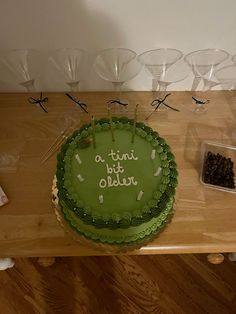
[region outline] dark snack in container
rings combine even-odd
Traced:
[[[234,175],[233,166],[233,162],[231,158],[227,158],[218,153],[217,154],[211,153],[213,152],[208,151],[205,158],[203,170],[203,181],[206,183],[210,184],[224,187],[232,189],[235,189]]]

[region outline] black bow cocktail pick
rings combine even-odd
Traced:
[[[114,104],[118,104],[125,107],[129,105],[128,104],[123,102],[119,100],[109,100],[108,103],[110,105]]]
[[[46,113],[48,113],[48,111],[44,108],[43,103],[49,102],[48,101],[48,97],[44,97],[44,99],[41,91],[40,96],[40,98],[36,99],[32,97],[30,97],[28,98],[28,102],[31,104],[35,104],[40,106],[42,110]]]
[[[152,107],[156,106],[155,108],[145,120],[149,120],[148,119],[161,105],[163,105],[175,111],[178,111],[179,113],[179,109],[177,109],[165,103],[166,98],[172,94],[170,93],[166,95],[165,94],[164,98],[158,98],[153,100],[151,104]]]
[[[78,105],[84,112],[88,113],[87,109],[87,105],[84,103],[83,103],[79,100],[75,98],[68,93],[66,93],[66,96]]]
[[[192,96],[192,98],[195,102],[197,105],[202,105],[207,104],[211,101],[209,99],[205,100],[197,99],[196,98]]]

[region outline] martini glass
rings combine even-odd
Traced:
[[[236,65],[231,65],[220,68],[214,74],[219,83],[217,84],[220,84],[224,90],[235,90],[236,88]]]
[[[78,98],[77,93],[79,90],[79,85],[81,80],[82,74],[82,68],[85,60],[86,52],[79,48],[66,48],[64,49],[58,49],[51,52],[48,57],[50,64],[58,73],[58,75],[62,76],[65,82],[69,89],[70,94],[66,94],[71,101],[73,101],[74,105],[75,105],[69,112],[66,116],[67,119],[75,119],[75,118],[79,121],[87,110],[86,108],[84,111],[86,104],[83,104]]]
[[[232,58],[233,63],[236,64],[236,55],[233,55]]]
[[[183,54],[182,52],[176,49],[168,48],[159,48],[161,49],[156,49],[147,51],[139,55],[138,60],[142,63],[152,76],[152,91],[156,91],[160,82],[161,82],[163,77],[165,76],[166,72],[169,68],[171,66],[175,63],[182,58]]]
[[[79,91],[79,86],[81,79],[82,68],[85,57],[86,54],[84,50],[77,48],[66,48],[52,51],[48,56],[48,60],[53,67],[58,73],[58,75],[62,76],[71,93],[66,93],[67,97],[76,105],[62,116],[64,121],[61,125],[62,126],[59,132],[53,140],[49,147],[46,150],[41,157],[41,164],[43,164],[51,157],[55,154],[60,147],[64,140],[71,134],[74,129],[78,128],[81,122],[81,121],[85,120],[83,113],[87,113],[87,109],[79,110],[77,109],[87,108],[86,104],[81,103],[77,96],[77,92]]]
[[[229,96],[230,103],[231,107],[233,110],[233,112],[235,112],[236,106],[236,96],[235,92],[236,88],[236,65],[228,65],[230,66],[226,66],[219,69],[215,72],[215,76],[217,79],[223,90],[226,90],[230,92],[225,96],[227,97]],[[235,130],[234,132],[231,138],[235,138]]]
[[[150,113],[146,119],[147,121],[153,113],[159,111],[163,111],[173,109],[171,110],[179,111],[179,109],[174,105],[170,103],[168,105],[166,98],[172,94],[167,94],[166,91],[171,84],[177,83],[182,81],[188,77],[190,70],[186,63],[182,60],[181,60],[169,67],[165,73],[163,73],[163,74],[158,82],[158,91],[159,97],[153,100],[151,104],[154,108]]]
[[[37,78],[39,78],[39,69],[42,63],[41,54],[38,50],[32,49],[16,49],[14,50],[9,50],[4,52],[0,54],[0,62],[3,68],[2,67],[3,72],[6,70],[4,79],[7,81],[14,82],[19,85],[24,87],[28,93],[36,93],[36,89],[35,84]],[[41,92],[40,98],[30,97],[28,99],[28,103],[35,104],[37,108],[41,107],[40,111],[48,113],[44,107],[43,103],[47,101],[47,97],[43,97]]]
[[[50,52],[47,58],[49,62],[49,66],[53,67],[53,69],[57,71],[58,75],[63,78],[68,88],[70,93],[66,93],[67,99],[71,99],[69,105],[73,105],[63,116],[63,121],[60,126],[61,127],[60,131],[47,149],[41,157],[41,163],[46,162],[58,149],[69,134],[71,134],[74,129],[78,128],[81,122],[85,122],[87,119],[87,105],[81,102],[78,98],[77,94],[79,91],[79,85],[81,80],[82,74],[82,70],[86,54],[84,50],[77,48],[66,48],[64,49],[58,49]]]
[[[39,52],[33,49],[15,49],[17,50],[12,50],[1,53],[0,58],[1,63],[3,67],[7,70],[9,76],[10,74],[10,80],[14,81],[18,84],[22,86],[29,92],[35,92],[35,78],[36,80],[38,70],[37,67],[39,56]]]
[[[73,48],[68,48],[64,49],[59,49],[52,52],[49,57],[49,60],[54,67],[58,72],[64,79],[69,88],[71,92],[77,92],[79,89],[79,85],[81,78],[81,70],[83,61],[85,57],[85,51],[81,49]]]
[[[228,52],[218,49],[204,49],[202,50],[194,51],[185,56],[185,60],[192,70],[194,77],[191,90],[196,91],[200,82],[203,81],[202,94],[204,97],[205,92],[211,90],[215,86],[219,84],[214,75],[216,70],[229,56]],[[192,97],[194,105],[193,113],[200,114],[207,112],[207,105],[210,100],[208,99],[200,99],[196,96],[197,97]]]
[[[236,65],[236,55],[233,55],[232,60],[235,65]],[[236,98],[234,95],[233,100],[234,106],[236,103]],[[233,88],[229,88],[232,90],[235,90],[236,89],[236,85],[234,85]],[[232,74],[234,73],[231,72],[231,76],[232,78]],[[232,69],[232,70],[230,71],[236,71]],[[235,80],[234,81],[235,83]]]
[[[196,91],[201,80],[203,80],[203,91],[211,90],[215,86],[218,84],[214,79],[214,72],[219,65],[226,60],[229,56],[228,52],[220,49],[205,49],[201,50],[194,51],[186,55],[184,59],[192,70],[194,77],[191,89],[192,91]]]
[[[225,90],[230,91],[225,95],[227,100],[227,98],[228,98],[232,114],[235,116],[236,108],[236,92],[235,94],[236,88],[236,64],[232,65],[231,65],[223,67],[219,69],[215,72],[215,76],[219,82],[219,83],[224,91]],[[231,134],[231,138],[235,143],[236,137],[236,133],[235,124],[234,120],[232,124]]]
[[[111,48],[100,51],[96,54],[93,66],[96,72],[103,80],[108,81],[112,83],[113,88],[117,95],[116,99],[110,101],[110,105],[113,103],[117,105],[116,108],[118,107],[118,111],[127,106],[128,102],[121,99],[121,89],[125,82],[132,79],[140,72],[142,65],[138,62],[137,58],[137,54],[133,51],[129,49],[123,48]]]

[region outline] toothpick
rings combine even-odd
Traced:
[[[112,108],[108,107],[108,113],[110,125],[111,134],[112,136],[112,140],[114,143],[115,140],[114,135],[114,131],[112,123],[111,109]]]
[[[93,141],[93,146],[95,150],[96,148],[95,133],[95,121],[93,115],[91,118],[92,133]]]
[[[136,130],[137,114],[138,105],[137,103],[135,108],[134,115],[134,122],[133,127],[132,138],[131,143],[134,143],[135,132]]]

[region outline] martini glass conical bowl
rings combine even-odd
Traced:
[[[223,67],[217,70],[214,75],[215,75],[216,78],[221,86],[223,90],[235,90],[236,88],[236,63],[235,65],[231,65]]]
[[[39,75],[39,71],[38,67],[40,54],[38,50],[32,49],[15,49],[13,50],[9,50],[4,52],[0,54],[0,61],[2,66],[7,72],[8,77],[11,82],[17,83],[25,88],[27,92],[35,92],[35,80]]]
[[[219,49],[203,49],[191,52],[184,57],[184,61],[185,60],[192,70],[194,77],[192,84],[191,90],[196,91],[202,79],[203,81],[203,91],[206,91],[217,85],[218,83],[214,81],[214,73],[219,65],[228,59],[229,55],[226,51]]]
[[[151,75],[152,77],[152,91],[156,91],[158,88],[159,83],[166,72],[170,66],[171,66],[183,57],[183,53],[179,50],[171,48],[160,48],[158,49],[150,50],[143,53],[138,56],[138,60],[142,63]]]
[[[82,68],[83,62],[85,58],[86,53],[83,49],[77,48],[67,48],[63,49],[58,49],[54,51],[52,51],[49,55],[49,60],[51,64],[56,69],[58,73],[64,80],[67,85],[72,92],[77,92],[79,89],[79,85],[81,78]]]
[[[116,97],[115,101],[117,101],[118,105],[123,103],[127,105],[127,101],[121,99],[121,93],[123,85],[128,81],[132,79],[140,72],[142,65],[137,59],[137,54],[132,50],[125,48],[109,48],[111,49],[106,49],[98,52],[95,57],[93,65],[95,71],[98,75],[102,79],[111,83],[113,87],[113,89],[116,93]],[[117,108],[121,108],[120,106]]]

